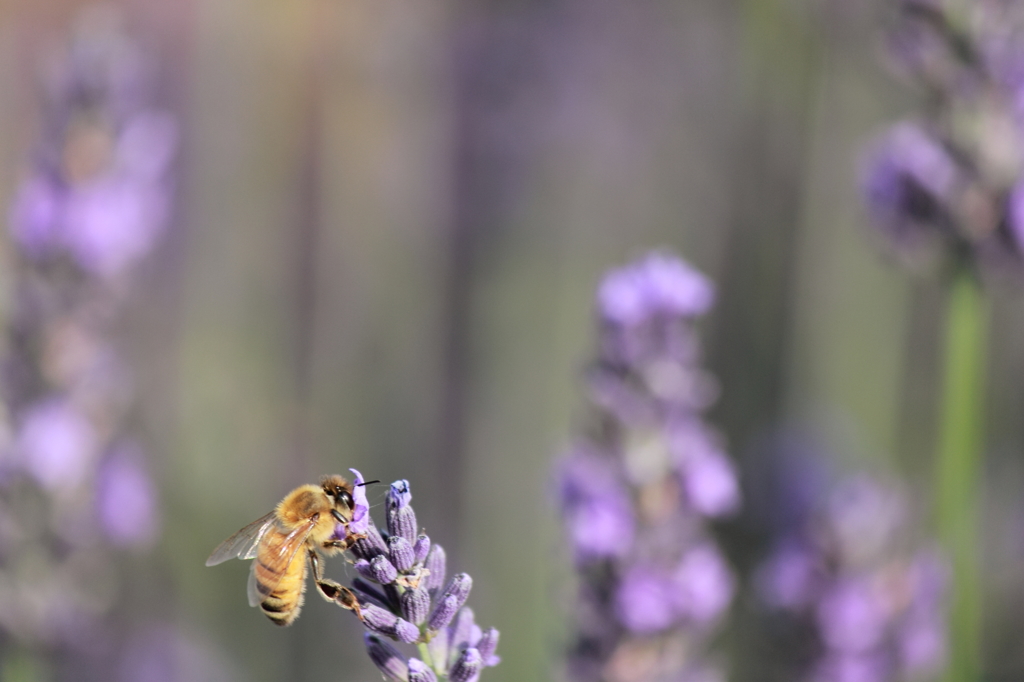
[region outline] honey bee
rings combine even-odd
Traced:
[[[232,558],[253,559],[247,586],[249,606],[258,606],[270,620],[280,626],[290,625],[300,613],[304,598],[308,559],[318,591],[326,599],[354,611],[361,617],[358,601],[351,591],[336,582],[323,577],[319,555],[331,555],[345,550],[364,535],[352,533],[349,527],[356,509],[353,497],[354,486],[340,475],[324,476],[318,485],[303,485],[289,492],[273,511],[244,527],[220,544],[206,561],[206,566],[214,566]]]

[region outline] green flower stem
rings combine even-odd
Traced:
[[[980,670],[981,594],[979,576],[979,497],[982,450],[984,445],[983,421],[986,367],[985,360],[990,311],[978,281],[970,270],[964,266],[955,274],[949,293],[947,312],[944,381],[939,432],[936,492],[938,532],[951,559],[952,573],[951,589],[949,666],[944,682],[978,682]]]
[[[425,664],[435,670],[439,675],[442,671],[437,670],[431,657],[429,649],[426,643],[422,643],[417,644],[418,651],[421,659]]]

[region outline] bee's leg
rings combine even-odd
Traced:
[[[358,600],[353,592],[348,588],[334,581],[323,576],[320,558],[315,550],[309,550],[309,557],[313,572],[314,581],[319,592],[325,600],[335,603],[342,607],[353,611],[360,620],[363,618]]]

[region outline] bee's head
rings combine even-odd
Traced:
[[[326,476],[321,480],[321,486],[324,492],[335,504],[350,510],[354,508],[354,503],[351,492],[351,485],[343,477],[336,475]]]

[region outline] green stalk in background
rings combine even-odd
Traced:
[[[981,599],[979,563],[980,550],[979,497],[982,454],[984,443],[983,426],[986,368],[985,360],[990,310],[974,272],[969,267],[959,267],[954,276],[948,297],[944,375],[937,467],[936,500],[938,531],[951,560],[952,572],[951,591],[949,664],[944,682],[978,682],[980,673]]]

